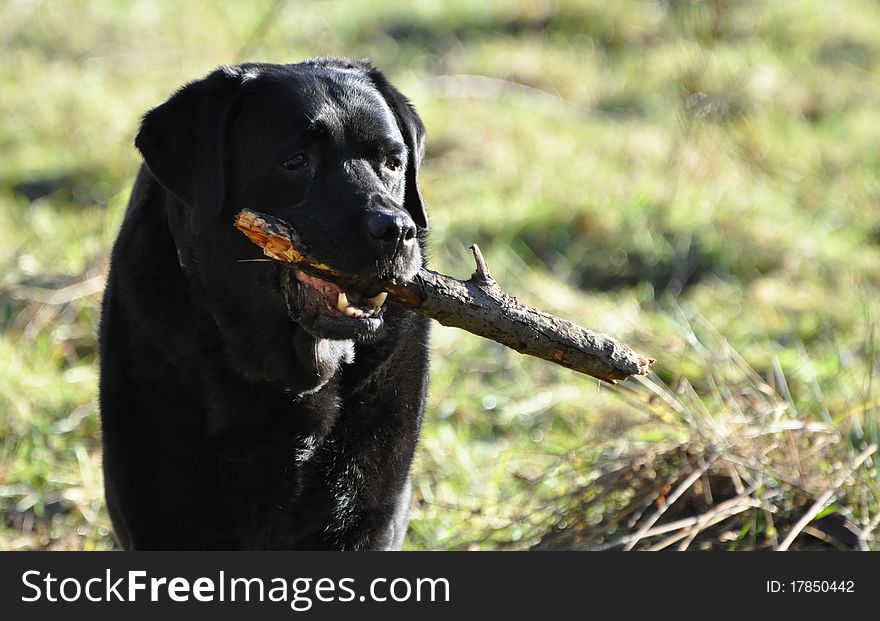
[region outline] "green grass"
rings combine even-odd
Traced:
[[[767,494],[728,546],[753,548],[776,533],[765,516],[790,516],[827,488],[856,454],[880,439],[878,352],[880,300],[880,123],[880,6],[870,0],[758,2],[426,1],[402,10],[400,2],[71,2],[10,2],[0,10],[0,509],[0,548],[102,549],[113,545],[101,495],[96,343],[100,279],[140,160],[131,144],[141,115],[180,85],[222,64],[248,60],[288,62],[323,53],[371,58],[413,99],[429,130],[422,181],[434,228],[431,241],[434,268],[463,277],[472,270],[466,246],[479,241],[496,279],[520,299],[630,343],[659,360],[652,380],[614,389],[459,331],[435,326],[429,411],[415,465],[415,499],[408,548],[528,548],[549,531],[604,527],[596,541],[623,536],[615,518],[643,492],[623,485],[596,491],[611,464],[635,463],[645,451],[657,451],[657,481],[686,472],[690,458],[662,451],[681,443],[745,460],[768,459]],[[830,511],[864,529],[880,512],[877,456],[847,478]],[[765,440],[745,440],[755,425],[768,430]]]

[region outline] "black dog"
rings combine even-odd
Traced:
[[[290,65],[249,64],[222,68],[187,86],[146,115],[135,143],[144,159],[114,251],[102,311],[100,404],[103,428],[105,486],[109,511],[120,543],[130,549],[382,549],[400,547],[407,524],[410,495],[409,471],[425,403],[428,366],[428,320],[385,303],[379,282],[410,277],[423,265],[427,219],[416,180],[424,149],[424,126],[406,99],[369,63],[327,58]],[[261,251],[232,226],[235,213],[245,207],[277,216],[293,224],[316,253],[339,270],[369,284],[352,291],[262,259]]]

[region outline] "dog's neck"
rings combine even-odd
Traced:
[[[352,340],[343,340],[316,339],[300,327],[294,339],[294,347],[297,357],[305,369],[309,370],[308,376],[314,375],[316,382],[313,387],[307,387],[298,391],[298,396],[304,396],[312,394],[322,389],[341,369],[343,364],[353,364],[355,356],[355,346]]]

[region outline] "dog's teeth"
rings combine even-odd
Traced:
[[[381,292],[374,297],[366,300],[370,306],[376,309],[380,308],[385,301],[387,297],[387,292]]]
[[[350,308],[346,294],[343,291],[338,294],[337,304],[337,308],[340,312],[347,313],[347,309]]]
[[[364,315],[364,313],[355,307],[349,307],[344,310],[346,315],[355,318],[362,318]]]

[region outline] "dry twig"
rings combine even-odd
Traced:
[[[647,374],[654,359],[640,354],[605,335],[585,329],[571,322],[537,310],[521,303],[503,291],[491,276],[478,246],[472,247],[477,268],[468,281],[462,281],[422,268],[410,282],[401,283],[393,281],[383,283],[390,300],[430,317],[445,325],[456,327],[503,344],[519,352],[541,358],[611,383],[636,375]],[[311,251],[291,225],[277,218],[243,209],[236,217],[235,225],[270,258],[287,263],[321,278],[352,284],[356,284],[353,278],[334,269]]]

